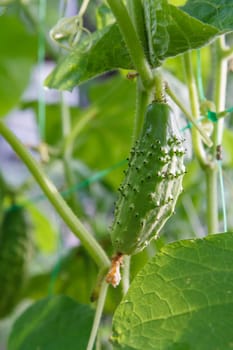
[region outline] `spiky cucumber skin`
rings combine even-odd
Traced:
[[[173,212],[179,195],[182,190],[182,181],[185,170],[183,159],[185,152],[182,138],[174,134],[174,128],[171,116],[171,111],[169,107],[166,103],[152,103],[148,107],[142,132],[131,151],[131,155],[128,164],[128,168],[125,173],[125,179],[119,189],[120,194],[115,207],[115,212],[113,224],[111,230],[111,237],[114,248],[117,253],[129,255],[136,254],[145,248],[153,238],[156,238],[159,232]]]
[[[23,286],[25,281],[27,261],[28,254],[30,247],[30,242],[28,226],[25,210],[21,207],[16,206],[5,212],[0,231],[0,305],[0,318],[3,318],[9,314],[17,303]]]

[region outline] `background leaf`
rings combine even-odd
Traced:
[[[232,31],[233,29],[233,2],[228,0],[188,0],[184,7],[181,9],[185,11],[190,14],[189,15],[198,19],[203,22],[214,26],[223,32]]]
[[[144,3],[145,8],[148,40],[150,48],[150,57],[152,66],[157,67],[167,58],[175,56],[189,50],[199,48],[207,44],[218,35],[233,30],[233,5],[225,0],[220,5],[218,0],[214,0],[207,2],[198,0],[194,1],[189,1],[181,9],[163,2],[164,9],[156,5],[152,6],[150,0]],[[123,39],[116,23],[92,34],[92,43],[91,47],[87,52],[78,47],[65,57],[60,62],[45,81],[45,85],[50,88],[54,88],[62,90],[69,90],[89,79],[108,71],[119,68],[130,69],[134,68]]]
[[[45,253],[52,253],[56,251],[58,243],[57,231],[50,220],[40,211],[39,211],[35,205],[31,204],[28,207],[28,211],[30,212],[32,220],[33,220],[33,227],[34,241],[36,245],[39,250]]]
[[[89,94],[89,98],[92,105],[91,109],[95,110],[94,116],[85,128],[84,132],[79,135],[75,147],[75,157],[84,161],[91,169],[100,170],[107,168],[127,158],[131,145],[131,139],[133,124],[135,92],[135,84],[131,81],[129,81],[121,76],[116,76],[101,83],[92,84]],[[123,167],[121,166],[107,176],[107,180],[116,187],[118,187],[123,175]],[[85,116],[85,109],[82,114]]]
[[[233,309],[233,233],[227,233],[209,236],[204,239],[181,241],[165,246],[139,273],[134,280],[127,294],[115,312],[113,323],[113,333],[114,349],[131,349],[164,350],[183,349],[214,350],[221,349],[228,350],[232,349],[233,335],[232,331]]]
[[[21,21],[14,15],[3,14],[0,18],[0,40],[1,44],[0,65],[0,116],[4,115],[17,104],[29,81],[31,71],[33,63],[35,62],[37,50],[37,41],[35,35],[29,33]]]
[[[86,350],[87,345],[93,320],[93,311],[89,306],[78,304],[67,296],[56,296],[41,300],[30,307],[18,318],[14,325],[9,341],[9,350],[36,350],[40,349],[47,350],[69,350],[73,349]]]
[[[127,50],[117,25],[115,23],[114,25],[105,27],[103,30],[94,32],[88,40],[90,40],[91,46],[89,50],[83,50],[82,46],[75,49],[64,58],[60,62],[48,77],[45,82],[45,85],[50,88],[54,88],[62,90],[72,90],[75,86],[80,84],[89,79],[108,71],[119,68],[133,68],[130,57]]]
[[[71,90],[76,86],[92,78],[105,72],[119,68],[130,69],[134,68],[123,39],[117,25],[114,24],[101,31],[93,34],[93,43],[90,49],[86,52],[79,48],[74,50],[66,56],[62,58],[56,67],[45,81],[45,85],[50,88],[55,88],[61,90]],[[163,40],[156,44],[155,53],[157,58],[152,61],[153,68],[159,66],[164,59],[171,57],[184,52],[188,50],[200,47],[206,44],[218,34],[218,29],[193,18],[186,13],[171,5],[168,6],[169,13],[166,31],[168,39],[165,50]],[[160,24],[164,27],[164,23]]]

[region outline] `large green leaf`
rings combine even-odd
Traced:
[[[78,48],[73,51],[62,59],[45,81],[45,85],[50,88],[54,88],[62,90],[70,90],[85,81],[103,73],[117,68],[132,69],[134,68],[123,39],[117,25],[115,23],[101,31],[100,35],[94,34],[93,42],[89,51],[84,52]],[[168,57],[174,56],[190,49],[200,47],[204,45],[214,37],[219,32],[216,28],[201,22],[175,7],[171,5],[168,7],[169,13],[166,31],[167,42],[165,46],[164,40],[156,41],[155,53],[157,57],[153,57],[152,64],[155,67],[160,65],[162,61]]]
[[[87,51],[82,47],[78,47],[65,57],[61,61],[45,81],[45,85],[50,88],[56,88],[62,90],[72,90],[74,86],[78,85],[87,80],[108,71],[118,68],[133,68],[131,60],[117,25],[115,23],[114,25],[105,27],[103,30],[95,32],[89,39],[91,43],[91,48]]]
[[[188,0],[184,7],[182,9],[191,15],[191,16],[196,18],[205,23],[211,24],[223,32],[232,31],[233,29],[233,2],[228,0]]]
[[[64,350],[74,349],[85,350],[87,345],[93,320],[93,311],[89,306],[78,304],[70,298],[65,296],[57,296],[44,299],[34,304],[25,311],[16,321],[13,327],[9,340],[9,345],[8,350]]]
[[[18,18],[14,15],[9,15],[5,14],[0,17],[0,41],[1,45],[0,64],[0,116],[4,115],[19,102],[20,98],[28,83],[33,63],[35,62],[37,50],[37,44],[35,36],[28,32]]]
[[[146,26],[149,46],[150,50],[150,59],[153,67],[159,66],[166,58],[178,55],[188,50],[202,47],[219,35],[233,29],[233,20],[232,11],[233,5],[226,0],[220,2],[216,0],[205,2],[198,0],[194,1],[190,1],[181,9],[169,4],[164,0],[157,1],[147,0],[144,1]],[[49,87],[64,90],[69,90],[85,81],[105,72],[118,68],[130,69],[134,68],[121,34],[116,23],[97,32],[92,35],[92,45],[88,51],[82,51],[82,47],[77,48],[61,60],[55,70],[50,74],[45,83]]]
[[[145,12],[145,16],[148,41],[150,49],[150,54],[151,64],[155,67],[161,64],[164,59],[175,56],[189,50],[201,47],[209,42],[218,33],[218,29],[210,25],[200,21],[192,17],[175,6],[170,5],[164,0],[158,3],[151,0],[147,0],[144,2]]]
[[[113,335],[114,349],[131,350],[176,350],[215,350],[220,349],[228,350],[232,349],[233,339],[232,327],[233,321],[233,233],[226,233],[209,236],[203,239],[181,241],[165,246],[139,273],[134,280],[128,292],[115,312],[113,323]]]
[[[208,24],[202,22],[190,16],[178,8],[174,6],[170,5],[169,7],[170,19],[168,23],[169,43],[167,51],[164,54],[162,58],[163,59],[170,57],[175,56],[189,50],[199,48],[205,45],[217,35],[219,34],[218,29]]]

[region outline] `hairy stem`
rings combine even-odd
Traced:
[[[118,23],[119,27],[128,49],[134,65],[142,80],[142,83],[145,88],[150,88],[153,84],[153,74],[149,64],[144,53],[143,48],[141,44],[135,29],[128,12],[122,1],[123,0],[107,0],[108,3],[112,11],[115,16]]]
[[[80,221],[75,215],[66,203],[59,193],[56,188],[53,184],[47,177],[42,170],[39,165],[34,159],[23,144],[21,142],[4,123],[3,121],[0,121],[0,133],[11,146],[19,157],[24,163],[27,167],[48,199],[64,221],[71,230],[80,240],[90,255],[99,267],[108,269],[110,262],[105,252],[96,240],[83,225]]]

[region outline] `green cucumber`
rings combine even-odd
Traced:
[[[0,305],[0,318],[3,318],[9,314],[18,302],[25,280],[26,276],[27,260],[30,247],[29,227],[24,208],[18,206],[14,206],[6,211],[4,215],[0,231]]]
[[[165,103],[152,103],[148,107],[142,132],[131,151],[131,155],[128,164],[128,168],[125,173],[125,179],[119,190],[120,194],[116,204],[113,224],[111,230],[111,237],[114,248],[117,254],[125,254],[130,255],[138,253],[146,247],[152,239],[157,237],[159,232],[173,212],[179,195],[182,190],[182,179],[185,172],[184,161],[183,163],[185,151],[182,138],[176,135],[174,131],[177,133],[169,106]]]

